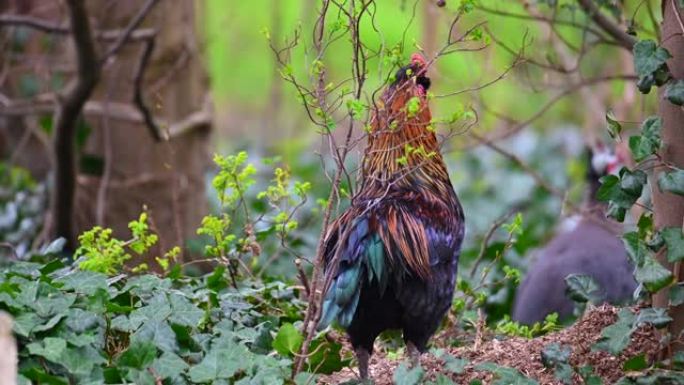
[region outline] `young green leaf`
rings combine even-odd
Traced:
[[[662,126],[662,119],[657,116],[650,116],[641,124],[641,134],[629,137],[629,147],[636,161],[639,162],[645,159],[658,151],[661,145],[661,139],[660,134]]]
[[[279,353],[284,356],[291,356],[299,350],[303,341],[303,337],[299,331],[290,323],[285,323],[280,328],[273,342],[273,348]]]

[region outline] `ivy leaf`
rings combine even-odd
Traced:
[[[159,294],[151,300],[149,304],[132,311],[129,318],[132,327],[136,329],[144,323],[151,321],[161,321],[167,319],[172,314],[172,310],[165,295]]]
[[[99,352],[89,345],[85,347],[75,348],[68,348],[61,358],[60,364],[63,366],[72,374],[79,377],[85,377],[90,375],[94,366],[107,363],[107,360],[101,356]]]
[[[628,232],[623,235],[623,242],[630,260],[634,266],[639,266],[643,265],[645,260],[649,253],[648,249],[646,245],[642,240],[637,232]]]
[[[607,124],[607,130],[610,136],[614,139],[619,138],[622,131],[622,127],[620,123],[616,119],[612,111],[608,110],[606,113],[605,117]]]
[[[166,321],[150,321],[144,323],[142,327],[135,332],[131,337],[131,343],[138,341],[142,342],[151,341],[162,351],[178,351],[178,345],[176,337],[174,332]]]
[[[658,185],[661,191],[668,192],[682,196],[684,196],[684,170],[678,168],[673,171],[661,173],[658,179]]]
[[[626,168],[620,169],[620,188],[625,192],[631,196],[636,196],[637,198],[641,195],[643,187],[647,182],[647,177],[646,173],[640,170],[636,170],[632,171]]]
[[[139,369],[145,369],[153,362],[157,354],[157,350],[154,344],[146,341],[137,341],[133,343],[122,353],[117,361],[117,365],[120,366]]]
[[[684,285],[680,283],[670,288],[669,295],[669,302],[671,306],[678,306],[684,304]]]
[[[555,369],[555,377],[565,384],[571,385],[573,382],[573,369],[568,363],[572,350],[570,347],[564,347],[557,343],[552,343],[546,346],[541,353],[542,362],[546,367]]]
[[[100,289],[107,290],[108,286],[107,281],[107,276],[103,274],[91,271],[74,270],[59,278],[54,281],[64,284],[63,285],[62,289],[71,290],[77,293],[87,295],[89,296],[95,294],[96,291]]]
[[[451,355],[446,355],[443,357],[441,357],[445,363],[444,368],[448,371],[455,374],[460,374],[464,372],[465,368],[469,362],[468,360],[454,357]]]
[[[657,152],[661,145],[661,139],[660,134],[662,126],[662,119],[657,116],[650,116],[641,124],[641,135],[633,136],[629,137],[629,147],[636,161],[639,162],[645,159],[651,155]]]
[[[669,270],[664,267],[657,261],[648,255],[644,260],[644,262],[641,266],[637,266],[635,276],[638,283],[643,283],[647,290],[652,293],[655,293],[668,285],[672,282],[673,276]]]
[[[560,363],[566,363],[569,361],[572,350],[569,346],[562,346],[557,343],[551,343],[544,347],[541,353],[541,359],[544,366],[548,367],[552,367]]]
[[[582,274],[570,274],[565,279],[566,285],[566,292],[573,301],[583,303],[589,302],[594,303],[600,301],[602,297],[600,287],[591,276]]]
[[[61,357],[66,350],[67,346],[66,340],[59,338],[47,337],[39,342],[33,342],[27,345],[27,348],[30,354],[41,356],[52,362],[60,363]]]
[[[190,367],[185,361],[175,354],[170,352],[164,352],[162,356],[156,359],[151,366],[155,374],[163,378],[172,378],[176,377],[182,373]]]
[[[427,385],[455,385],[455,383],[448,377],[442,374],[440,374],[435,381],[427,383],[429,384]]]
[[[497,376],[497,380],[492,383],[492,385],[538,385],[538,381],[526,377],[517,370],[513,368],[499,366],[490,362],[484,362],[475,367],[476,370],[491,372]]]
[[[684,80],[677,80],[676,82],[672,82],[667,86],[664,97],[674,104],[680,106],[684,105]]]
[[[654,84],[659,86],[665,83],[670,77],[666,61],[673,56],[664,48],[659,46],[652,40],[643,40],[636,43],[633,48],[634,61],[635,69],[639,78],[637,86],[642,93],[649,93],[651,88]]]
[[[601,185],[597,192],[596,198],[600,201],[609,202],[607,214],[622,223],[627,210],[640,198],[643,187],[647,180],[646,174],[639,170],[632,171],[624,167],[620,170],[618,175],[609,175],[605,176],[600,179]]]
[[[236,344],[228,340],[227,343],[216,343],[200,363],[190,369],[188,373],[191,381],[197,383],[213,383],[217,380],[222,379],[230,379],[239,371],[248,368],[250,365],[248,352],[244,346]]]
[[[422,383],[421,380],[423,379],[424,371],[421,366],[417,366],[413,368],[408,368],[407,364],[401,364],[395,371],[393,377],[393,383],[396,385],[417,385]]]
[[[667,309],[663,308],[645,308],[640,310],[635,323],[636,326],[640,326],[644,324],[651,324],[655,327],[659,329],[664,327],[668,325],[673,320],[667,313]]]
[[[303,341],[303,337],[299,331],[290,323],[285,323],[280,328],[273,342],[273,348],[280,354],[284,356],[292,355],[298,351]]]
[[[684,260],[684,234],[680,227],[669,227],[662,230],[661,229],[661,233],[664,241],[667,246],[667,257],[668,261],[674,263],[679,261]]]
[[[629,344],[633,330],[633,325],[637,317],[628,309],[621,309],[618,314],[618,319],[614,324],[610,325],[603,329],[600,340],[594,345],[593,349],[606,351],[613,355],[619,355]]]
[[[188,299],[178,294],[173,293],[169,296],[172,312],[169,319],[172,322],[181,325],[195,328],[198,327],[204,316],[204,311],[200,309],[189,301]]]

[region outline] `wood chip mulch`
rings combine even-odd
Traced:
[[[543,385],[562,385],[555,377],[554,369],[545,368],[541,361],[541,352],[548,344],[556,343],[573,348],[570,360],[571,365],[576,368],[589,365],[593,368],[594,374],[600,377],[604,384],[612,384],[624,374],[622,368],[625,361],[641,354],[645,354],[647,360],[652,360],[659,350],[659,337],[655,329],[649,325],[640,327],[632,334],[629,346],[617,357],[602,351],[592,351],[592,346],[599,340],[602,329],[616,321],[618,309],[608,305],[603,305],[588,312],[572,326],[560,331],[532,339],[513,337],[502,340],[494,339],[462,347],[446,349],[454,357],[467,359],[469,363],[462,374],[455,375],[444,370],[442,361],[430,354],[424,354],[420,362],[426,372],[426,380],[434,380],[439,373],[449,376],[456,384],[467,384],[474,379],[480,379],[483,384],[491,384],[493,377],[491,373],[473,370],[476,365],[485,362],[489,362],[502,366],[514,368]],[[394,371],[403,360],[389,360],[380,351],[371,358],[370,371],[376,385],[391,385]],[[320,378],[318,384],[339,384],[357,378],[356,367],[351,367]],[[582,381],[578,376],[574,382],[581,385]]]

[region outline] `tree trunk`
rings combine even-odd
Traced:
[[[663,145],[660,152],[663,161],[671,163],[680,168],[684,168],[684,110],[663,98],[664,87],[660,89],[659,99],[659,114],[663,120],[663,125],[661,134]],[[662,44],[674,57],[667,62],[674,79],[684,79],[684,40],[681,22],[684,18],[682,10],[678,9],[677,0],[662,0],[663,20],[661,30]],[[657,228],[672,227],[682,227],[684,218],[684,197],[669,193],[664,193],[659,190],[656,182],[660,173],[667,170],[660,168],[655,171],[652,186],[655,224]],[[674,320],[670,326],[670,331],[673,336],[677,336],[684,328],[684,306],[670,308],[670,315]],[[684,277],[684,270],[680,264],[674,265],[668,264],[664,253],[661,252],[659,258],[661,263],[670,268],[678,281],[682,281]],[[668,307],[667,291],[663,291],[654,297],[654,306],[663,307]],[[679,344],[675,349],[682,350],[684,345]]]
[[[133,123],[103,118],[87,120],[93,128],[84,150],[88,157],[102,160],[102,170],[91,175],[80,174],[78,181],[77,204],[75,213],[76,231],[81,232],[95,225],[101,225],[113,228],[115,236],[128,238],[127,223],[138,216],[145,205],[150,212],[152,230],[158,233],[160,242],[148,255],[130,261],[131,267],[145,261],[151,267],[155,267],[154,258],[174,246],[185,247],[187,240],[196,237],[196,230],[207,211],[204,175],[209,165],[208,152],[208,126],[198,127],[164,142],[156,142],[148,128],[141,123]],[[159,3],[146,18],[142,27],[155,29],[157,33],[154,50],[145,73],[143,85],[144,97],[152,113],[159,121],[176,122],[204,108],[208,90],[195,32],[196,2],[183,0],[166,0]],[[132,43],[125,46],[117,57],[103,69],[102,80],[93,98],[103,103],[111,102],[132,103],[134,91],[133,75],[141,57],[143,43]],[[102,0],[89,2],[91,14],[100,29],[123,28],[144,3],[136,0],[115,1]]]

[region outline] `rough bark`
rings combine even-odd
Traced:
[[[659,114],[663,120],[663,125],[661,134],[663,145],[660,151],[662,159],[680,168],[684,168],[684,110],[663,98],[663,89],[661,89],[659,104]],[[661,28],[662,44],[672,54],[673,58],[667,62],[674,79],[684,79],[684,36],[680,20],[684,18],[682,10],[678,8],[679,18],[675,12],[677,5],[677,0],[664,0],[662,4],[664,18]],[[669,227],[682,227],[684,218],[684,197],[668,193],[664,193],[659,190],[656,183],[658,175],[666,170],[662,168],[655,171],[652,186],[655,224],[658,228]],[[670,332],[676,337],[684,328],[684,306],[670,308],[670,314],[674,320],[670,326]],[[684,270],[681,265],[668,264],[664,253],[660,253],[660,262],[672,269],[679,282],[684,278]],[[654,297],[654,306],[668,307],[667,292],[662,292]],[[684,346],[680,344],[676,349],[681,350]]]
[[[54,236],[64,237],[67,241],[66,248],[73,250],[74,245],[72,213],[73,214],[77,170],[75,138],[77,123],[82,108],[90,96],[99,79],[100,69],[89,23],[89,18],[83,0],[67,0],[69,20],[74,46],[74,54],[76,58],[76,77],[73,83],[62,96],[62,100],[57,105],[54,121],[55,184],[51,203],[52,217],[54,221]]]
[[[80,232],[98,224],[113,228],[116,236],[128,237],[127,223],[138,216],[145,205],[150,210],[153,228],[159,235],[160,241],[149,255],[130,261],[131,266],[145,261],[153,268],[153,257],[176,245],[184,247],[187,240],[196,237],[196,230],[207,211],[204,184],[204,174],[208,166],[208,127],[198,127],[167,141],[157,142],[144,124],[102,118],[87,120],[93,128],[83,153],[105,161],[102,173],[79,176],[77,193],[76,230]],[[154,48],[142,81],[144,97],[152,113],[159,121],[176,122],[203,108],[208,88],[195,32],[196,2],[181,0],[166,0],[159,3],[145,19],[141,27],[156,29],[157,35]],[[105,103],[109,102],[132,103],[134,92],[135,73],[144,49],[143,43],[126,44],[114,59],[107,64],[93,99]],[[113,2],[101,0],[89,2],[90,10],[100,29],[121,28],[129,23],[143,3],[135,0]]]

